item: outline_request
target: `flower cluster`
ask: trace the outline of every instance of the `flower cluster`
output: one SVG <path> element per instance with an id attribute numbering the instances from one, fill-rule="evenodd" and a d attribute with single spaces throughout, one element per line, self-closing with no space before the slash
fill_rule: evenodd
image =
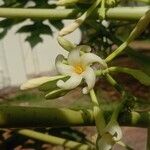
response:
<path id="1" fill-rule="evenodd" d="M 113 120 L 109 122 L 107 126 L 106 126 L 102 135 L 101 134 L 99 138 L 98 136 L 97 143 L 97 147 L 101 149 L 99 150 L 111 150 L 115 144 L 121 140 L 122 136 L 122 132 L 120 127 L 118 123 L 116 122 L 118 121 Z"/>

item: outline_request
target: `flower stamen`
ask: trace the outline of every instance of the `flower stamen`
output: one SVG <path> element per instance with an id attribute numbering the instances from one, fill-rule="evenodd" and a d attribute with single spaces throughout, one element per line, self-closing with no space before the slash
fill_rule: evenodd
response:
<path id="1" fill-rule="evenodd" d="M 78 74 L 80 74 L 85 71 L 85 68 L 80 64 L 78 64 L 74 66 L 74 71 Z"/>

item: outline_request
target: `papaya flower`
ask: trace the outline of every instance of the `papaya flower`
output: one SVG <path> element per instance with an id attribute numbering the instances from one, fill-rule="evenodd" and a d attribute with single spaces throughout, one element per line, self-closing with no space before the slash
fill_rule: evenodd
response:
<path id="1" fill-rule="evenodd" d="M 87 87 L 84 87 L 82 91 L 84 95 L 85 94 L 86 94 L 94 87 L 96 79 L 96 76 L 92 67 L 93 63 L 99 63 L 100 68 L 103 69 L 107 68 L 107 65 L 103 59 L 102 59 L 98 56 L 90 52 L 91 48 L 89 46 L 85 45 L 80 45 L 82 46 L 78 46 L 71 51 L 69 52 L 67 60 L 66 61 L 63 55 L 58 55 L 55 62 L 57 71 L 61 74 L 64 75 L 70 76 L 70 77 L 65 83 L 62 79 L 57 82 L 57 86 L 62 89 L 67 90 L 73 89 L 75 88 L 81 83 L 82 79 L 84 79 L 87 85 Z M 66 63 L 63 62 L 65 61 Z M 82 49 L 82 53 L 81 51 Z M 88 53 L 85 53 L 86 52 Z"/>
<path id="2" fill-rule="evenodd" d="M 121 140 L 122 136 L 122 132 L 120 127 L 117 121 L 113 120 L 114 121 L 110 121 L 106 127 L 105 126 L 104 133 L 100 136 L 98 137 L 97 142 L 97 146 L 99 149 L 100 150 L 111 150 L 115 144 L 119 142 Z"/>

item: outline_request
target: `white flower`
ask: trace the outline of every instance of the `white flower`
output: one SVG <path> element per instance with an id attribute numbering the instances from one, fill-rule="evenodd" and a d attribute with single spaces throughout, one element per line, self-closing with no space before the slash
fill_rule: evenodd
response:
<path id="1" fill-rule="evenodd" d="M 94 87 L 96 78 L 93 68 L 90 66 L 94 63 L 97 62 L 99 63 L 101 68 L 103 69 L 107 67 L 107 65 L 104 60 L 103 60 L 98 56 L 92 53 L 89 53 L 90 47 L 88 46 L 82 45 L 84 46 L 78 46 L 69 53 L 67 61 L 67 65 L 63 63 L 64 57 L 63 55 L 58 55 L 56 59 L 56 67 L 59 73 L 61 74 L 70 76 L 70 78 L 65 82 L 61 80 L 60 79 L 57 83 L 57 86 L 63 89 L 67 90 L 76 88 L 81 82 L 83 78 L 84 79 L 88 86 L 83 88 L 83 93 L 86 94 Z M 88 52 L 81 55 L 80 50 L 85 51 L 83 52 Z"/>
<path id="2" fill-rule="evenodd" d="M 97 140 L 97 145 L 99 148 L 99 150 L 111 150 L 113 148 L 114 144 L 115 144 L 121 140 L 122 136 L 122 132 L 120 127 L 118 123 L 116 122 L 118 121 L 113 121 L 115 120 L 111 121 L 110 121 L 106 127 L 105 127 L 103 135 L 100 137 L 101 138 Z"/>

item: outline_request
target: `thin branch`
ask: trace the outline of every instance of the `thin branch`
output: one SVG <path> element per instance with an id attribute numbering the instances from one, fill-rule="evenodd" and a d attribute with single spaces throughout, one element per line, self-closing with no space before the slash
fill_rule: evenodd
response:
<path id="1" fill-rule="evenodd" d="M 48 9 L 44 9 L 20 8 L 0 8 L 0 17 L 13 18 L 26 18 L 43 19 L 59 20 L 62 19 L 75 19 L 80 16 L 81 16 L 85 9 Z M 106 19 L 127 20 L 139 20 L 145 13 L 147 11 L 150 9 L 150 7 L 117 7 L 115 8 L 111 8 L 107 10 L 106 15 Z M 89 17 L 92 18 L 98 18 L 98 15 L 97 10 Z"/>
<path id="2" fill-rule="evenodd" d="M 27 129 L 22 129 L 18 131 L 19 134 L 32 138 L 38 140 L 52 144 L 59 145 L 61 145 L 65 147 L 70 149 L 83 150 L 89 150 L 91 149 L 90 146 L 89 146 L 85 144 L 80 143 L 75 141 L 73 141 L 66 139 L 50 135 L 49 135 L 35 131 Z"/>

